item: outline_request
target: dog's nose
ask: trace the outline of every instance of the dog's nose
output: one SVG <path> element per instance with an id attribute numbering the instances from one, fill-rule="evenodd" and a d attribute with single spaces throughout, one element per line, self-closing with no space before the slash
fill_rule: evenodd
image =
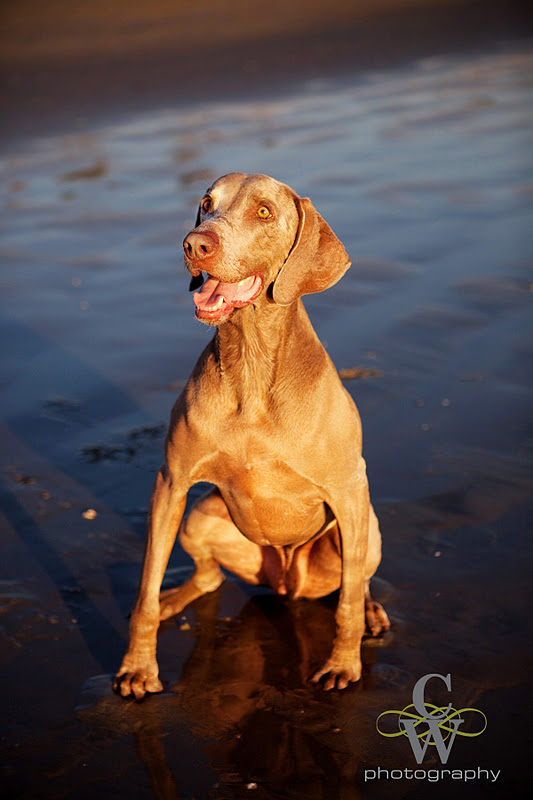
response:
<path id="1" fill-rule="evenodd" d="M 191 231 L 184 240 L 183 245 L 186 256 L 190 259 L 196 261 L 203 260 L 213 255 L 219 247 L 219 239 L 217 235 L 214 231 L 206 231 L 202 232 Z"/>

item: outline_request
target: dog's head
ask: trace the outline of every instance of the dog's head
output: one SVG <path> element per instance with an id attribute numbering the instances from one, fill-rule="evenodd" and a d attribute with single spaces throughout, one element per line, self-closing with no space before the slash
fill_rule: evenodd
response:
<path id="1" fill-rule="evenodd" d="M 194 295 L 197 318 L 206 323 L 216 325 L 227 320 L 238 309 L 253 304 L 275 303 L 284 306 L 289 305 L 302 295 L 322 291 L 335 284 L 351 265 L 344 247 L 307 198 L 301 198 L 289 187 L 267 176 L 232 173 L 217 180 L 207 191 L 200 204 L 195 227 L 184 240 L 185 264 L 192 276 L 191 290 L 197 289 Z"/>

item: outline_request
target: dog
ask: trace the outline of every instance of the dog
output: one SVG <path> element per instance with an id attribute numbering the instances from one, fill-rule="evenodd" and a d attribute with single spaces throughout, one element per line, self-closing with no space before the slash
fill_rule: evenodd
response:
<path id="1" fill-rule="evenodd" d="M 329 659 L 310 679 L 327 689 L 342 689 L 361 678 L 361 642 L 366 626 L 374 637 L 391 626 L 383 608 L 370 597 L 369 582 L 381 560 L 381 537 L 377 518 L 370 502 L 359 413 L 313 329 L 300 296 L 322 291 L 335 284 L 351 265 L 344 247 L 308 199 L 299 197 L 290 187 L 267 176 L 232 173 L 221 177 L 208 189 L 199 206 L 196 227 L 184 238 L 184 256 L 199 321 L 215 327 L 214 337 L 201 354 L 185 388 L 174 405 L 165 445 L 165 461 L 157 476 L 150 505 L 146 548 L 140 586 L 131 619 L 129 647 L 114 681 L 115 692 L 138 699 L 163 689 L 158 673 L 156 644 L 159 622 L 177 614 L 198 597 L 217 589 L 224 579 L 221 566 L 253 585 L 268 585 L 281 596 L 319 598 L 340 589 L 336 618 L 337 631 Z M 178 529 L 180 542 L 194 560 L 195 572 L 184 585 L 160 593 L 161 584 Z M 214 485 L 183 520 L 187 491 L 194 483 L 206 481 Z"/>

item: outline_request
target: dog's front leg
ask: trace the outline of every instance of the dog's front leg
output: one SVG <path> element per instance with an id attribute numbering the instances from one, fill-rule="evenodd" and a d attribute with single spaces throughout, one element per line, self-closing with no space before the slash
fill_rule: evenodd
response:
<path id="1" fill-rule="evenodd" d="M 186 490 L 175 485 L 165 464 L 158 473 L 152 495 L 144 559 L 141 580 L 134 609 L 131 616 L 129 647 L 114 681 L 114 690 L 125 697 L 133 694 L 136 699 L 141 699 L 148 692 L 161 692 L 163 687 L 159 679 L 156 652 L 157 633 L 160 620 L 160 605 L 159 598 L 160 588 L 186 502 Z"/>
<path id="2" fill-rule="evenodd" d="M 325 665 L 313 675 L 312 681 L 317 682 L 325 676 L 324 687 L 327 691 L 333 688 L 343 689 L 351 682 L 357 681 L 361 678 L 362 666 L 360 649 L 363 635 L 365 631 L 365 565 L 368 546 L 369 514 L 370 503 L 365 461 L 361 458 L 356 471 L 354 483 L 346 496 L 331 499 L 331 506 L 338 522 L 341 538 L 342 570 L 341 586 L 336 616 L 337 631 L 331 655 Z"/>

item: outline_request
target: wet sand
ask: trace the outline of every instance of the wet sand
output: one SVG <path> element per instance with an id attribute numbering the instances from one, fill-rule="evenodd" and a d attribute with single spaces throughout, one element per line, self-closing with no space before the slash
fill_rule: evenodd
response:
<path id="1" fill-rule="evenodd" d="M 312 2 L 304 29 L 289 16 L 273 30 L 259 16 L 225 28 L 224 3 L 207 34 L 191 3 L 188 42 L 168 31 L 172 4 L 160 1 L 141 26 L 141 3 L 110 32 L 101 4 L 81 4 L 78 18 L 50 15 L 9 19 L 4 34 L 5 120 L 2 160 L 1 284 L 2 305 L 0 647 L 2 670 L 2 779 L 10 796 L 24 798 L 361 798 L 520 797 L 527 784 L 531 696 L 530 595 L 532 494 L 531 394 L 533 272 L 531 127 L 533 52 L 518 5 L 429 3 L 348 14 L 350 3 L 332 3 L 326 23 Z M 394 630 L 380 641 L 364 645 L 364 679 L 343 693 L 327 693 L 305 680 L 325 657 L 333 636 L 335 600 L 288 602 L 230 579 L 160 630 L 159 657 L 165 692 L 138 705 L 113 696 L 109 684 L 126 644 L 127 620 L 139 576 L 148 501 L 171 406 L 211 332 L 195 322 L 178 244 L 193 222 L 196 201 L 212 178 L 234 169 L 272 174 L 311 198 L 350 252 L 354 265 L 335 288 L 305 300 L 310 316 L 361 412 L 372 498 L 381 522 L 385 549 L 373 592 L 390 613 Z M 452 675 L 452 693 L 435 701 L 482 710 L 489 722 L 483 736 L 456 739 L 446 768 L 502 771 L 497 779 L 369 777 L 418 768 L 406 738 L 386 739 L 375 730 L 380 713 L 408 706 L 417 679 L 429 672 Z M 202 36 L 215 43 L 218 29 L 223 70 L 190 56 Z M 174 585 L 189 575 L 189 560 L 176 547 L 165 580 Z M 425 771 L 444 767 L 434 753 L 422 766 Z"/>
<path id="2" fill-rule="evenodd" d="M 531 15 L 527 4 L 519 0 L 383 0 L 329 0 L 326 8 L 322 0 L 288 3 L 283 0 L 270 0 L 268 7 L 258 8 L 247 0 L 208 0 L 202 3 L 170 0 L 156 0 L 147 6 L 144 0 L 111 4 L 105 0 L 76 3 L 76 9 L 66 14 L 63 0 L 26 0 L 0 9 L 1 138 L 10 140 L 34 132 L 37 119 L 39 132 L 88 129 L 105 112 L 108 118 L 147 109 L 257 96 L 279 97 L 297 92 L 303 81 L 408 62 L 416 58 L 464 51 L 471 52 L 531 35 Z"/>

